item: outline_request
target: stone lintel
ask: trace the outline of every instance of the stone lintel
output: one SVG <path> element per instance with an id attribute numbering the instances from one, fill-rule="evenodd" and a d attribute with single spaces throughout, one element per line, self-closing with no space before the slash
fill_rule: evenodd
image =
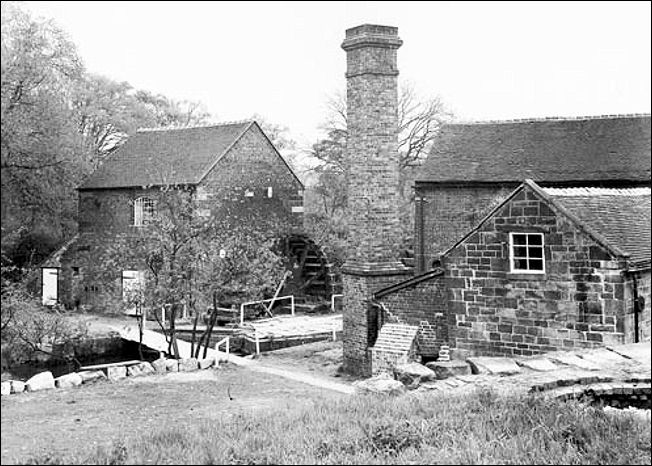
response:
<path id="1" fill-rule="evenodd" d="M 412 269 L 408 268 L 400 261 L 395 261 L 391 262 L 346 262 L 342 268 L 342 273 L 350 275 L 371 276 L 379 276 L 406 275 L 412 273 Z"/>

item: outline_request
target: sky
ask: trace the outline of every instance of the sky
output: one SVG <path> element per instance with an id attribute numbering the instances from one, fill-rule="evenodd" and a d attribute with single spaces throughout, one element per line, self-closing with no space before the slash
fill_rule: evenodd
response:
<path id="1" fill-rule="evenodd" d="M 176 99 L 201 100 L 218 121 L 242 120 L 258 113 L 271 122 L 287 126 L 299 146 L 309 147 L 324 133 L 319 129 L 325 118 L 327 97 L 345 88 L 345 52 L 340 48 L 346 28 L 368 23 L 397 26 L 404 43 L 398 52 L 399 80 L 408 81 L 423 98 L 439 96 L 460 120 L 477 120 L 651 112 L 651 2 L 643 2 L 309 2 L 30 2 L 23 5 L 37 16 L 51 18 L 70 35 L 89 71 Z"/>

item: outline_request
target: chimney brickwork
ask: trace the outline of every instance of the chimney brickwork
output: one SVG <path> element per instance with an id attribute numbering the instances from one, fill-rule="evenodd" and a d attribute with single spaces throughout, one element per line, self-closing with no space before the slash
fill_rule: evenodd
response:
<path id="1" fill-rule="evenodd" d="M 397 258 L 399 254 L 399 208 L 398 121 L 397 50 L 402 44 L 396 27 L 363 25 L 347 30 L 342 47 L 347 52 L 347 171 L 349 234 L 346 263 L 343 268 L 344 306 L 343 326 L 344 367 L 347 372 L 363 375 L 371 375 L 370 349 L 377 335 L 379 319 L 370 300 L 373 292 L 396 281 L 409 272 Z"/>

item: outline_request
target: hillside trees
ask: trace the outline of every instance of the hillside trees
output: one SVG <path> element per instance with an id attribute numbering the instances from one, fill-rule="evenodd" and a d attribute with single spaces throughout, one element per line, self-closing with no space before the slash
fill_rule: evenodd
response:
<path id="1" fill-rule="evenodd" d="M 75 46 L 66 34 L 51 21 L 36 19 L 12 2 L 2 2 L 1 151 L 1 214 L 3 234 L 21 230 L 21 235 L 10 235 L 14 240 L 6 252 L 19 267 L 40 262 L 56 247 L 76 231 L 77 195 L 75 189 L 102 161 L 140 127 L 183 126 L 208 122 L 210 116 L 199 102 L 179 101 L 146 91 L 134 89 L 128 82 L 117 82 L 105 77 L 86 72 Z"/>

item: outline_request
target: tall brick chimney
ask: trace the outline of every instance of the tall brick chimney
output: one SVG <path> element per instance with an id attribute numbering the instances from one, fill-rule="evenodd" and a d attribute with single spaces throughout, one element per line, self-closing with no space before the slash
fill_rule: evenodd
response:
<path id="1" fill-rule="evenodd" d="M 374 343 L 378 329 L 378 311 L 370 301 L 373 292 L 400 279 L 399 275 L 409 273 L 399 260 L 399 210 L 398 121 L 397 50 L 402 44 L 396 27 L 366 24 L 346 30 L 346 37 L 341 47 L 347 52 L 347 122 L 348 128 L 347 157 L 349 239 L 347 250 L 347 261 L 343 268 L 344 302 L 343 330 L 344 368 L 347 372 L 369 376 L 371 372 L 369 349 Z"/>

